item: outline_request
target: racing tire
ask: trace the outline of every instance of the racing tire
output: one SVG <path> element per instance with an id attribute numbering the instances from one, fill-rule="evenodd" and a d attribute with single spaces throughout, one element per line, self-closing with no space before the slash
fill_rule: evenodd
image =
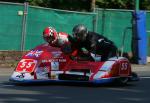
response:
<path id="1" fill-rule="evenodd" d="M 139 81 L 140 79 L 138 75 L 136 74 L 138 73 L 132 72 L 131 74 L 131 78 L 129 78 L 129 81 Z"/>
<path id="2" fill-rule="evenodd" d="M 129 79 L 128 77 L 121 77 L 117 79 L 117 84 L 120 85 L 126 85 Z"/>

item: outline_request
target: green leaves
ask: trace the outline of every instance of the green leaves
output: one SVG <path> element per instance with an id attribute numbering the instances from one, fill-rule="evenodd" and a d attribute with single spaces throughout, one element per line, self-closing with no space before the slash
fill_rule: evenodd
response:
<path id="1" fill-rule="evenodd" d="M 28 1 L 30 5 L 46 7 L 50 8 L 61 9 L 69 10 L 84 11 L 90 11 L 91 7 L 92 0 L 2 0 L 0 1 L 10 2 L 14 2 L 23 3 L 24 1 Z M 96 7 L 103 8 L 120 9 L 134 9 L 135 6 L 134 5 L 135 0 L 95 0 Z M 140 9 L 146 10 L 150 10 L 150 0 L 140 0 Z"/>
<path id="2" fill-rule="evenodd" d="M 118 9 L 134 9 L 134 0 L 96 0 L 96 3 L 97 7 L 101 8 L 105 8 Z"/>

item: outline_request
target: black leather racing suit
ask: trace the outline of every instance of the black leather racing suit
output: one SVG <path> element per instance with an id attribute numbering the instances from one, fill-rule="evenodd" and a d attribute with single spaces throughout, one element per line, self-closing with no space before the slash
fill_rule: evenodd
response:
<path id="1" fill-rule="evenodd" d="M 85 48 L 86 49 L 90 52 L 94 54 L 102 55 L 101 56 L 101 61 L 104 61 L 111 57 L 116 56 L 117 52 L 117 48 L 111 40 L 109 40 L 105 37 L 97 33 L 88 31 L 88 33 L 85 40 L 83 41 L 77 41 L 75 45 L 76 49 L 81 50 L 81 48 Z"/>

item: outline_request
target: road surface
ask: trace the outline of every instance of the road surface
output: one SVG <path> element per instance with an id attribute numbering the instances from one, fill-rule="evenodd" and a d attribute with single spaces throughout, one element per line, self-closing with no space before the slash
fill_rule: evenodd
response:
<path id="1" fill-rule="evenodd" d="M 0 68 L 0 103 L 150 103 L 150 76 L 150 67 L 149 65 L 145 66 L 140 65 L 133 65 L 133 71 L 137 72 L 140 75 L 141 79 L 140 81 L 131 83 L 125 86 L 114 86 L 110 85 L 92 86 L 90 85 L 88 86 L 84 84 L 77 85 L 73 84 L 74 85 L 62 84 L 51 84 L 35 86 L 36 85 L 24 86 L 18 86 L 11 84 L 10 84 L 8 80 L 13 70 L 13 68 Z"/>

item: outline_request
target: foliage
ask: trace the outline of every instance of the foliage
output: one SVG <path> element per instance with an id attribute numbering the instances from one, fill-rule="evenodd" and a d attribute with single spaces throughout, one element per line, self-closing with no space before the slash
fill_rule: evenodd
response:
<path id="1" fill-rule="evenodd" d="M 85 11 L 90 11 L 91 9 L 91 5 L 92 1 L 95 1 L 93 0 L 0 0 L 2 1 L 9 2 L 13 2 L 24 3 L 22 2 L 27 1 L 31 4 L 30 5 L 46 7 L 50 8 L 61 9 L 68 10 Z M 95 0 L 96 7 L 103 8 L 120 9 L 134 9 L 134 4 L 136 0 Z M 140 9 L 146 10 L 150 10 L 150 0 L 139 0 L 140 2 Z"/>
<path id="2" fill-rule="evenodd" d="M 118 9 L 134 9 L 134 0 L 96 0 L 96 3 L 97 7 L 104 8 Z"/>
<path id="3" fill-rule="evenodd" d="M 101 8 L 105 8 L 118 9 L 133 9 L 136 7 L 134 5 L 136 0 L 96 0 L 96 6 Z M 139 0 L 139 5 L 140 3 L 139 7 L 140 9 L 145 10 L 150 10 L 150 0 Z"/>
<path id="4" fill-rule="evenodd" d="M 148 10 L 150 10 L 150 0 L 141 0 L 141 1 L 140 5 L 141 9 Z"/>

